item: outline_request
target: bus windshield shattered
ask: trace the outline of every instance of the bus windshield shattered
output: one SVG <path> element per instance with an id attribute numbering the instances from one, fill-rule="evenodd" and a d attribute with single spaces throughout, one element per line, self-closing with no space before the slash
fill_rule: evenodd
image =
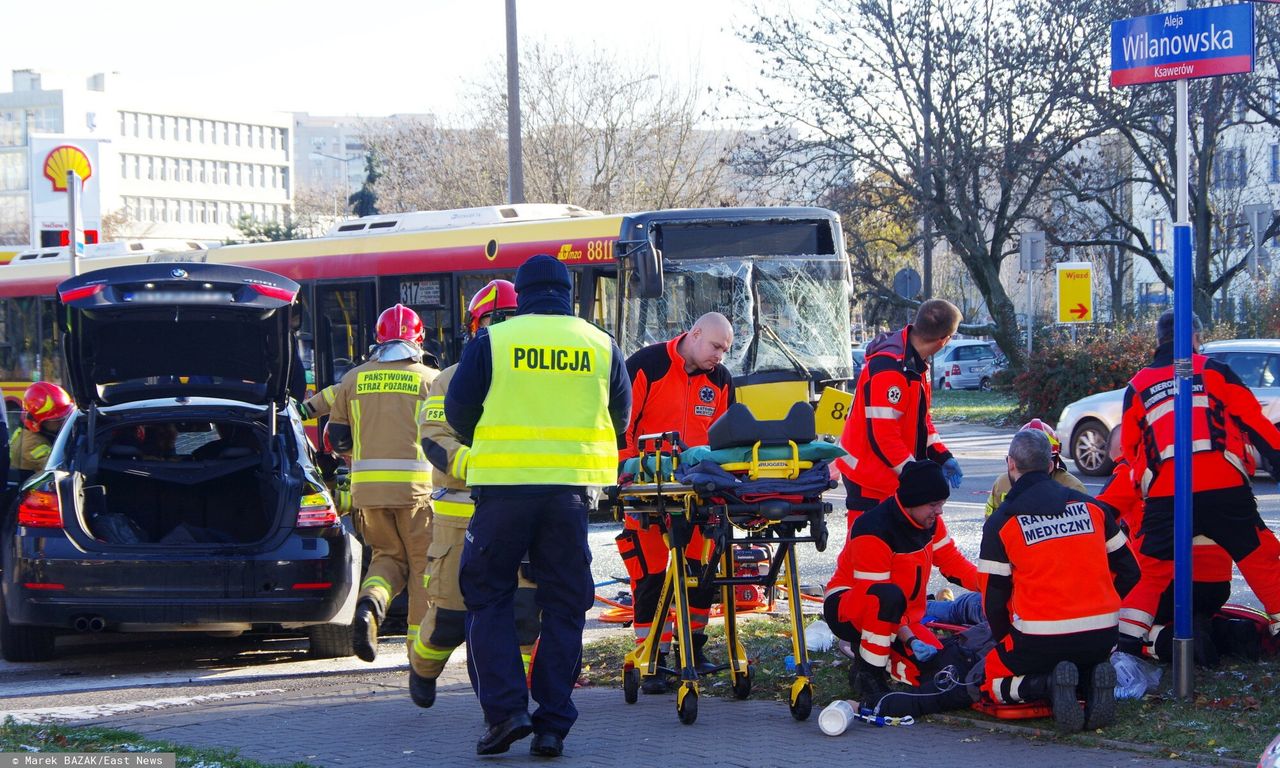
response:
<path id="1" fill-rule="evenodd" d="M 633 293 L 627 298 L 624 338 L 637 347 L 670 339 L 689 328 L 698 317 L 711 310 L 723 313 L 734 328 L 734 342 L 724 362 L 735 377 L 752 377 L 756 374 L 781 373 L 818 383 L 851 378 L 852 372 L 849 305 L 850 281 L 846 262 L 830 255 L 747 256 L 732 258 L 667 260 L 662 297 L 644 300 Z"/>

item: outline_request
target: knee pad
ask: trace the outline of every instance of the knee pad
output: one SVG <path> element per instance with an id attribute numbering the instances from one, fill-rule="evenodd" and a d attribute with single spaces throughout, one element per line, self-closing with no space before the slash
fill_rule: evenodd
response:
<path id="1" fill-rule="evenodd" d="M 905 595 L 898 585 L 890 583 L 878 583 L 871 586 L 866 592 L 878 600 L 877 618 L 886 622 L 899 622 L 902 618 L 906 611 L 907 603 Z"/>

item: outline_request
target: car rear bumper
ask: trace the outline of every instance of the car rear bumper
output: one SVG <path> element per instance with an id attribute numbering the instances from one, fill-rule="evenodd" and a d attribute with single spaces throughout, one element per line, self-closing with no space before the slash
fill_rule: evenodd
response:
<path id="1" fill-rule="evenodd" d="M 13 623 L 74 629 L 139 630 L 207 629 L 212 630 L 247 629 L 254 625 L 268 625 L 325 623 L 339 618 L 357 589 L 359 548 L 352 548 L 353 537 L 346 535 L 305 540 L 293 536 L 279 549 L 248 557 L 203 555 L 178 559 L 154 556 L 85 554 L 60 535 L 42 536 L 21 535 L 10 538 L 4 565 L 4 602 Z"/>

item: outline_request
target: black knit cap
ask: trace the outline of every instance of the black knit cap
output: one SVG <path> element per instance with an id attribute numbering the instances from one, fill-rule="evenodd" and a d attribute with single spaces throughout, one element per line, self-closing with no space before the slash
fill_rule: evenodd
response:
<path id="1" fill-rule="evenodd" d="M 530 258 L 519 267 L 515 276 L 514 284 L 518 296 L 523 295 L 527 292 L 554 292 L 559 291 L 572 292 L 572 282 L 567 269 L 560 261 L 550 255 L 539 254 Z"/>
<path id="2" fill-rule="evenodd" d="M 1163 344 L 1172 341 L 1174 337 L 1175 325 L 1175 315 L 1174 310 L 1170 309 L 1161 314 L 1157 322 L 1157 344 Z M 1200 333 L 1203 329 L 1202 324 L 1198 316 L 1193 313 L 1191 314 L 1193 333 Z"/>
<path id="3" fill-rule="evenodd" d="M 903 508 L 920 506 L 947 499 L 950 494 L 950 488 L 939 465 L 932 461 L 915 461 L 907 463 L 899 477 L 899 488 L 896 494 L 899 502 Z"/>

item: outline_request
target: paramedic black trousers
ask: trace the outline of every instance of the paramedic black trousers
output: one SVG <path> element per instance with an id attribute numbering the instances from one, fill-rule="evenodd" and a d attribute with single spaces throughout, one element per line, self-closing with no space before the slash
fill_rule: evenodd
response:
<path id="1" fill-rule="evenodd" d="M 530 694 L 539 706 L 531 715 L 535 734 L 551 733 L 564 739 L 578 716 L 570 697 L 580 672 L 584 617 L 594 602 L 594 587 L 590 568 L 591 556 L 587 541 L 587 496 L 584 489 L 570 486 L 488 487 L 475 488 L 476 508 L 467 532 L 460 567 L 460 585 L 467 611 L 466 630 L 469 672 L 488 723 L 496 724 L 527 711 Z M 541 636 L 527 687 L 514 614 L 514 600 L 521 562 L 527 552 L 538 582 L 536 602 L 541 614 Z"/>

